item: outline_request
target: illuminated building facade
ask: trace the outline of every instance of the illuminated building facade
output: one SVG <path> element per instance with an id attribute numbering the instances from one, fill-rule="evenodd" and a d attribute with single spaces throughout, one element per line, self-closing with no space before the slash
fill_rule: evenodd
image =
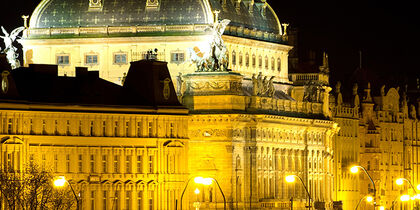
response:
<path id="1" fill-rule="evenodd" d="M 157 60 L 166 61 L 169 71 L 167 83 L 162 77 L 156 83 L 162 85 L 168 84 L 171 90 L 170 97 L 178 97 L 190 112 L 176 104 L 168 107 L 130 107 L 134 104 L 98 102 L 109 106 L 81 103 L 77 101 L 62 101 L 58 104 L 48 101 L 30 103 L 3 101 L 1 126 L 2 142 L 2 164 L 19 167 L 31 160 L 51 166 L 55 174 L 68 177 L 83 190 L 83 209 L 103 208 L 134 209 L 143 204 L 144 209 L 175 209 L 175 200 L 181 203 L 180 197 L 188 179 L 195 176 L 213 177 L 220 183 L 229 209 L 289 209 L 293 199 L 293 209 L 304 209 L 307 204 L 307 195 L 300 183 L 288 184 L 284 181 L 285 175 L 296 174 L 303 178 L 317 209 L 333 209 L 333 201 L 341 201 L 344 209 L 353 209 L 359 197 L 366 193 L 370 180 L 348 173 L 349 164 L 364 165 L 378 182 L 378 199 L 387 206 L 398 193 L 399 188 L 390 183 L 393 178 L 404 175 L 418 184 L 417 145 L 419 127 L 417 116 L 399 109 L 398 91 L 393 90 L 375 100 L 363 99 L 360 104 L 357 87 L 351 104 L 345 104 L 337 87 L 333 98 L 329 95 L 328 60 L 326 56 L 319 72 L 308 74 L 288 74 L 288 54 L 292 47 L 288 45 L 287 24 L 281 24 L 277 16 L 267 2 L 262 0 L 221 1 L 209 0 L 143 0 L 139 1 L 43 0 L 33 13 L 23 39 L 25 65 L 34 71 L 35 63 L 57 64 L 54 75 L 60 75 L 63 80 L 70 80 L 93 74 L 103 79 L 101 85 L 95 86 L 97 95 L 122 88 L 105 80 L 128 87 L 136 82 L 131 78 L 149 78 L 147 74 L 133 77 L 128 70 L 140 60 L 146 58 L 148 50 L 157 48 Z M 209 38 L 206 27 L 221 19 L 231 20 L 224 33 L 223 39 L 227 47 L 230 72 L 195 73 L 196 66 L 190 63 L 192 52 L 204 53 L 209 50 L 204 47 Z M 182 204 L 192 210 L 194 198 L 201 202 L 201 208 L 218 209 L 223 208 L 223 200 L 217 187 L 213 185 L 208 187 L 200 187 L 201 194 L 197 197 L 189 187 Z M 154 94 L 147 94 L 155 87 L 135 92 L 146 100 Z M 60 98 L 71 98 L 69 92 L 62 92 Z M 138 97 L 131 95 L 122 95 L 119 100 Z M 143 69 L 154 71 L 154 67 L 145 65 Z M 79 66 L 85 66 L 88 70 L 74 70 Z M 341 129 L 336 136 L 337 129 L 336 121 Z M 63 106 L 71 102 L 74 106 Z"/>
<path id="2" fill-rule="evenodd" d="M 173 86 L 169 86 L 169 96 L 162 93 L 165 87 L 159 80 L 169 77 L 169 73 L 162 63 L 140 62 L 131 66 L 124 87 L 98 78 L 98 72 L 89 72 L 83 68 L 78 69 L 75 77 L 57 77 L 57 66 L 35 65 L 10 71 L 2 71 L 2 75 L 8 72 L 2 81 L 9 81 L 2 89 L 0 96 L 1 167 L 5 169 L 10 168 L 21 171 L 28 163 L 34 163 L 58 176 L 65 176 L 80 195 L 81 209 L 174 209 L 175 201 L 182 191 L 184 181 L 188 176 L 188 110 L 182 107 L 177 100 Z M 159 73 L 154 75 L 142 71 L 153 67 Z M 146 95 L 151 91 L 144 91 L 152 88 L 156 91 L 153 95 Z M 146 80 L 154 81 L 147 85 Z"/>

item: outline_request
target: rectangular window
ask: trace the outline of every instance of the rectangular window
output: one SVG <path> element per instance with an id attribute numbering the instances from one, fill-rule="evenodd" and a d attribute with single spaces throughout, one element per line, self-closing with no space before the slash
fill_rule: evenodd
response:
<path id="1" fill-rule="evenodd" d="M 84 156 L 80 155 L 78 157 L 78 172 L 82 172 L 83 170 L 83 157 Z"/>
<path id="2" fill-rule="evenodd" d="M 93 136 L 94 134 L 94 123 L 92 120 L 90 123 L 90 134 L 88 135 Z"/>
<path id="3" fill-rule="evenodd" d="M 102 169 L 103 173 L 107 173 L 107 157 L 108 156 L 104 155 L 102 157 Z"/>
<path id="4" fill-rule="evenodd" d="M 118 136 L 118 123 L 116 120 L 114 128 L 114 136 Z"/>
<path id="5" fill-rule="evenodd" d="M 149 169 L 149 173 L 154 173 L 154 157 L 155 156 L 151 155 L 149 157 L 149 163 L 148 161 Z"/>
<path id="6" fill-rule="evenodd" d="M 126 158 L 126 171 L 124 172 L 128 173 L 131 173 L 131 156 L 127 155 Z"/>
<path id="7" fill-rule="evenodd" d="M 120 202 L 120 192 L 119 191 L 115 191 L 114 201 L 115 205 L 115 209 L 119 210 L 120 208 L 119 209 L 120 204 L 119 206 Z"/>
<path id="8" fill-rule="evenodd" d="M 129 122 L 126 122 L 125 127 L 125 134 L 127 138 L 129 135 Z"/>
<path id="9" fill-rule="evenodd" d="M 184 53 L 182 52 L 173 52 L 175 53 L 171 53 L 171 62 L 177 63 L 182 62 L 184 62 Z"/>
<path id="10" fill-rule="evenodd" d="M 114 54 L 114 64 L 126 64 L 127 62 L 127 54 L 125 53 L 117 53 L 119 54 Z"/>
<path id="11" fill-rule="evenodd" d="M 42 120 L 42 134 L 44 135 L 48 134 L 46 132 L 46 121 L 44 120 Z"/>
<path id="12" fill-rule="evenodd" d="M 91 205 L 91 209 L 95 209 L 95 191 L 91 191 L 91 199 L 90 197 Z"/>
<path id="13" fill-rule="evenodd" d="M 137 122 L 137 137 L 141 137 L 141 122 Z"/>
<path id="14" fill-rule="evenodd" d="M 139 155 L 137 157 L 137 173 L 143 173 L 142 157 L 143 156 Z"/>
<path id="15" fill-rule="evenodd" d="M 94 173 L 95 171 L 95 159 L 94 155 L 90 155 L 90 169 L 91 173 Z"/>
<path id="16" fill-rule="evenodd" d="M 9 119 L 8 122 L 8 134 L 12 134 L 12 119 Z"/>
<path id="17" fill-rule="evenodd" d="M 137 198 L 138 210 L 143 210 L 143 192 L 141 189 L 138 193 Z"/>
<path id="18" fill-rule="evenodd" d="M 66 170 L 69 174 L 70 170 L 70 156 L 68 153 L 66 156 Z"/>
<path id="19" fill-rule="evenodd" d="M 69 56 L 70 55 L 59 55 L 55 58 L 57 58 L 57 65 L 69 65 L 69 59 L 70 61 Z"/>
<path id="20" fill-rule="evenodd" d="M 153 137 L 153 122 L 149 122 L 148 125 L 148 133 L 149 137 Z"/>
<path id="21" fill-rule="evenodd" d="M 154 208 L 154 191 L 152 190 L 149 191 L 149 197 L 148 195 L 149 201 L 149 210 L 153 210 Z"/>
<path id="22" fill-rule="evenodd" d="M 131 191 L 126 191 L 125 202 L 126 200 L 125 205 L 125 209 L 130 210 L 132 209 L 131 204 Z"/>
<path id="23" fill-rule="evenodd" d="M 98 64 L 98 55 L 86 55 L 85 58 L 85 64 L 89 65 Z"/>
<path id="24" fill-rule="evenodd" d="M 120 156 L 116 155 L 114 157 L 114 173 L 119 173 L 119 157 Z"/>
<path id="25" fill-rule="evenodd" d="M 170 123 L 170 136 L 171 138 L 175 137 L 174 132 L 174 123 Z"/>
<path id="26" fill-rule="evenodd" d="M 107 191 L 104 190 L 103 193 L 103 199 L 102 197 L 103 203 L 102 201 L 103 205 L 103 208 L 101 209 L 107 210 Z"/>
<path id="27" fill-rule="evenodd" d="M 70 130 L 70 122 L 71 121 L 67 120 L 66 125 L 66 135 L 70 136 L 71 135 Z"/>
<path id="28" fill-rule="evenodd" d="M 57 172 L 58 172 L 58 155 L 56 154 L 54 154 L 54 171 Z"/>
<path id="29" fill-rule="evenodd" d="M 54 125 L 54 133 L 55 135 L 59 135 L 58 130 L 58 122 L 59 121 L 55 120 Z"/>
<path id="30" fill-rule="evenodd" d="M 102 126 L 102 135 L 105 136 L 106 136 L 106 121 L 103 121 Z"/>
<path id="31" fill-rule="evenodd" d="M 79 135 L 82 136 L 83 135 L 82 130 L 82 121 L 79 121 Z"/>

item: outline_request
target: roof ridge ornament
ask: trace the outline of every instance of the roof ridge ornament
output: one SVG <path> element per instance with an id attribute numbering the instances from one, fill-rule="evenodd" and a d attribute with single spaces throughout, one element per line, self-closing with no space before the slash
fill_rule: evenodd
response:
<path id="1" fill-rule="evenodd" d="M 92 11 L 96 12 L 98 11 L 102 11 L 103 7 L 102 0 L 89 0 L 89 7 L 88 11 Z"/>
<path id="2" fill-rule="evenodd" d="M 158 9 L 159 7 L 159 0 L 147 0 L 146 3 L 146 9 Z"/>

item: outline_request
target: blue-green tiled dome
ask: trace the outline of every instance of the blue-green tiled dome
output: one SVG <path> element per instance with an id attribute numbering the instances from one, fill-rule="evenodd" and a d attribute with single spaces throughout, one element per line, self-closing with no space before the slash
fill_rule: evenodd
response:
<path id="1" fill-rule="evenodd" d="M 280 23 L 276 15 L 269 5 L 263 0 L 242 0 L 239 5 L 236 0 L 123 0 L 43 0 L 34 11 L 31 17 L 30 24 L 30 29 L 53 29 L 107 27 L 120 27 L 177 26 L 195 26 L 190 29 L 195 30 L 198 25 L 205 25 L 213 23 L 213 11 L 220 10 L 218 18 L 232 20 L 224 33 L 241 37 L 247 37 L 268 40 L 270 41 L 279 37 L 281 30 Z M 92 6 L 92 2 L 100 3 Z M 159 32 L 163 33 L 167 30 L 163 29 Z M 152 6 L 158 1 L 158 6 Z M 182 28 L 183 31 L 191 30 Z M 136 31 L 141 34 L 141 29 Z"/>

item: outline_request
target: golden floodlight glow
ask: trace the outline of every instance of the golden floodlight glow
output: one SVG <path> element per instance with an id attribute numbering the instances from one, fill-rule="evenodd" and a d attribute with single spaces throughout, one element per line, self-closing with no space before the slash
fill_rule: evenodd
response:
<path id="1" fill-rule="evenodd" d="M 357 173 L 359 169 L 358 170 L 358 166 L 354 166 L 350 168 L 350 171 L 353 173 Z"/>
<path id="2" fill-rule="evenodd" d="M 402 185 L 404 180 L 402 179 L 404 178 L 400 178 L 396 180 L 396 184 L 398 185 Z"/>
<path id="3" fill-rule="evenodd" d="M 418 186 L 417 184 L 417 188 L 416 186 L 417 190 L 420 190 L 420 184 Z"/>
<path id="4" fill-rule="evenodd" d="M 373 197 L 371 196 L 367 196 L 366 199 L 367 202 L 372 202 L 373 201 Z"/>
<path id="5" fill-rule="evenodd" d="M 213 180 L 213 178 L 206 178 L 200 177 L 196 177 L 195 176 L 194 181 L 196 184 L 200 184 L 207 185 L 207 186 L 212 184 Z"/>
<path id="6" fill-rule="evenodd" d="M 194 191 L 195 194 L 199 194 L 200 192 L 200 191 L 197 187 Z"/>
<path id="7" fill-rule="evenodd" d="M 195 177 L 194 180 L 194 182 L 198 184 L 202 184 L 204 179 L 203 177 Z"/>
<path id="8" fill-rule="evenodd" d="M 410 200 L 410 196 L 406 194 L 407 195 L 402 195 L 400 198 L 400 200 L 404 202 L 405 201 L 409 201 Z"/>
<path id="9" fill-rule="evenodd" d="M 286 176 L 285 180 L 286 178 L 286 182 L 291 183 L 295 182 L 295 175 L 289 175 L 287 176 Z"/>
<path id="10" fill-rule="evenodd" d="M 380 206 L 379 209 L 381 210 L 385 210 L 385 207 L 384 206 Z"/>
<path id="11" fill-rule="evenodd" d="M 65 185 L 66 180 L 64 176 L 61 176 L 57 177 L 54 181 L 54 186 L 59 187 L 61 187 Z"/>

